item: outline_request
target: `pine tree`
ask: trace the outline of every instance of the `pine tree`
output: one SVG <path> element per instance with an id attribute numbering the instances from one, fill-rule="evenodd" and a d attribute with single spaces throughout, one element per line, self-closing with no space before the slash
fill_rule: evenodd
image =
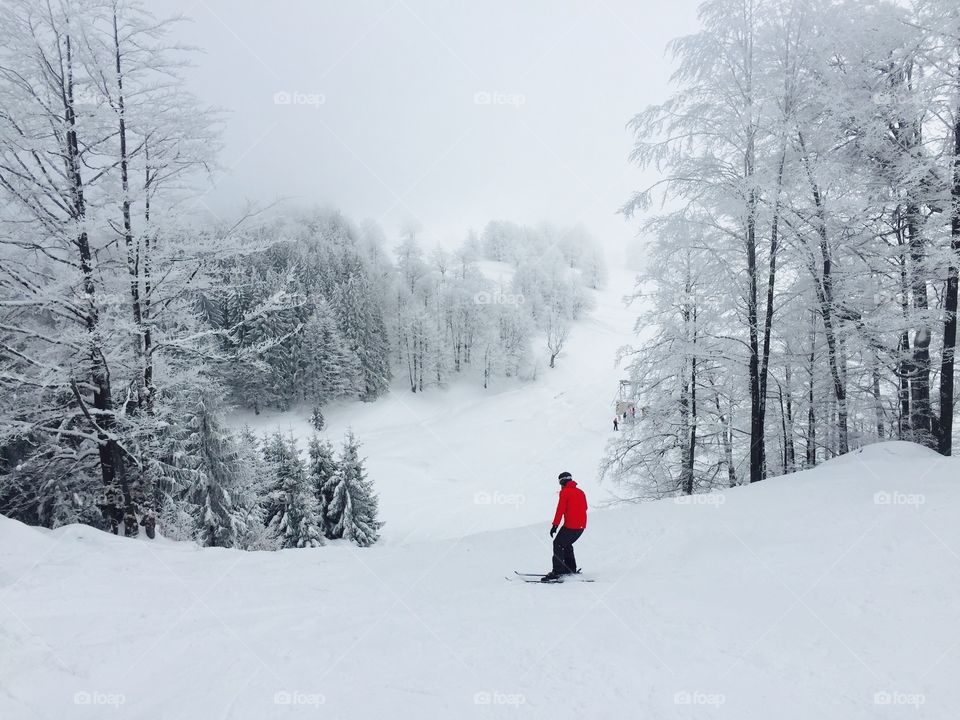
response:
<path id="1" fill-rule="evenodd" d="M 331 527 L 327 519 L 328 510 L 334 494 L 338 464 L 335 459 L 333 447 L 329 442 L 314 435 L 311 439 L 309 445 L 309 454 L 310 460 L 308 470 L 311 483 L 318 502 L 319 514 L 322 521 L 322 529 L 326 537 L 331 538 Z"/>
<path id="2" fill-rule="evenodd" d="M 358 360 L 362 375 L 362 399 L 371 401 L 386 391 L 391 377 L 388 336 L 381 309 L 374 299 L 370 283 L 365 274 L 358 272 L 350 276 L 337 291 L 336 308 L 341 330 L 349 350 Z"/>
<path id="3" fill-rule="evenodd" d="M 163 395 L 157 405 L 168 415 L 176 408 L 176 424 L 168 421 L 158 425 L 159 436 L 154 451 L 161 457 L 149 467 L 150 492 L 160 494 L 161 523 L 167 535 L 179 539 L 192 539 L 205 546 L 226 547 L 244 547 L 247 539 L 262 523 L 257 497 L 255 468 L 247 462 L 240 442 L 220 421 L 223 410 L 220 390 L 215 386 L 202 386 L 196 379 L 178 391 L 174 401 Z"/>
<path id="4" fill-rule="evenodd" d="M 278 540 L 266 526 L 265 521 L 270 494 L 274 481 L 271 465 L 265 460 L 262 442 L 249 426 L 244 426 L 238 436 L 240 459 L 244 472 L 248 474 L 251 484 L 251 492 L 255 501 L 254 515 L 257 521 L 251 524 L 246 533 L 240 538 L 239 547 L 248 550 L 276 550 L 279 546 Z"/>
<path id="5" fill-rule="evenodd" d="M 267 442 L 264 452 L 266 460 L 274 470 L 274 484 L 268 497 L 266 524 L 283 548 L 317 547 L 323 544 L 322 522 L 319 516 L 318 505 L 293 436 L 285 439 L 278 431 Z"/>
<path id="6" fill-rule="evenodd" d="M 306 400 L 322 404 L 328 400 L 345 397 L 357 397 L 363 390 L 362 373 L 358 356 L 350 350 L 337 326 L 335 318 L 329 304 L 322 300 L 316 303 L 312 313 L 304 328 L 300 351 L 301 370 L 299 380 L 300 391 Z"/>
<path id="7" fill-rule="evenodd" d="M 200 397 L 193 425 L 189 430 L 197 445 L 195 484 L 191 494 L 198 511 L 198 539 L 203 545 L 219 547 L 237 547 L 260 523 L 257 500 L 254 490 L 255 478 L 245 464 L 236 439 L 222 425 L 217 413 L 216 398 L 208 392 Z"/>
<path id="8" fill-rule="evenodd" d="M 348 539 L 361 547 L 366 547 L 375 543 L 379 538 L 379 530 L 384 524 L 378 520 L 378 499 L 373 489 L 372 482 L 367 478 L 362 459 L 359 456 L 359 444 L 351 431 L 345 440 L 338 468 L 333 479 L 333 495 L 327 513 L 327 517 L 331 530 L 331 537 Z"/>

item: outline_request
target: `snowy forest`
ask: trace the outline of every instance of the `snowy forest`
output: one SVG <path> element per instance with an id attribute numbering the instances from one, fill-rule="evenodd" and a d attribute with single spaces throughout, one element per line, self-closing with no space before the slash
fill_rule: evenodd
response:
<path id="1" fill-rule="evenodd" d="M 0 0 L 0 720 L 351 719 L 946 720 L 960 708 L 960 467 L 956 364 L 960 270 L 960 0 L 529 0 L 483 4 L 437 0 Z"/>
<path id="2" fill-rule="evenodd" d="M 648 234 L 648 269 L 637 284 L 640 342 L 624 352 L 630 366 L 630 396 L 638 409 L 636 421 L 612 446 L 604 467 L 638 499 L 710 491 L 804 469 L 863 445 L 886 439 L 911 440 L 950 456 L 955 438 L 955 360 L 960 232 L 960 20 L 954 0 L 895 2 L 717 0 L 700 6 L 701 31 L 671 43 L 674 72 L 670 97 L 636 115 L 628 124 L 636 140 L 631 160 L 659 172 L 658 182 L 631 197 L 622 210 L 628 215 L 643 211 L 643 232 Z"/>
<path id="3" fill-rule="evenodd" d="M 337 458 L 329 442 L 317 437 L 302 449 L 291 436 L 258 437 L 227 422 L 232 409 L 311 407 L 315 430 L 324 429 L 323 408 L 332 401 L 373 401 L 401 384 L 415 394 L 458 381 L 489 386 L 505 378 L 535 379 L 543 353 L 554 367 L 573 323 L 588 308 L 587 289 L 601 287 L 606 273 L 598 246 L 584 228 L 492 222 L 451 250 L 424 246 L 412 222 L 392 242 L 377 224 L 355 224 L 335 210 L 313 210 L 266 203 L 224 220 L 203 213 L 203 187 L 218 170 L 219 138 L 229 118 L 190 94 L 185 82 L 194 53 L 175 41 L 176 20 L 160 20 L 139 4 L 109 0 L 48 3 L 14 0 L 5 4 L 0 36 L 0 514 L 49 528 L 78 521 L 133 536 L 141 529 L 208 545 L 245 548 L 304 547 L 343 537 L 368 546 L 378 537 L 376 492 L 365 472 L 358 439 L 349 434 Z M 503 277 L 483 274 L 483 263 L 496 263 Z"/>

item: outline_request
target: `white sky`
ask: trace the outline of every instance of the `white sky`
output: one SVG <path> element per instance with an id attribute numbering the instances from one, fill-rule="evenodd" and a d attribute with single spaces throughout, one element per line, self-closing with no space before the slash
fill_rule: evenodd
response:
<path id="1" fill-rule="evenodd" d="M 470 2 L 443 0 L 150 0 L 148 6 L 160 15 L 182 11 L 193 22 L 179 26 L 178 39 L 203 49 L 189 75 L 194 90 L 207 102 L 229 111 L 222 162 L 228 171 L 204 200 L 217 213 L 227 212 L 247 198 L 264 203 L 285 195 L 302 204 L 336 205 L 355 221 L 376 220 L 392 238 L 406 219 L 419 221 L 424 242 L 460 242 L 470 226 L 479 230 L 490 218 L 563 224 L 581 221 L 600 240 L 621 244 L 634 235 L 636 223 L 628 223 L 614 212 L 645 180 L 626 161 L 632 143 L 624 123 L 648 104 L 664 100 L 671 66 L 664 50 L 670 38 L 696 31 L 696 0 L 582 0 L 578 1 L 538 0 Z M 276 92 L 299 93 L 290 104 L 275 103 Z"/>

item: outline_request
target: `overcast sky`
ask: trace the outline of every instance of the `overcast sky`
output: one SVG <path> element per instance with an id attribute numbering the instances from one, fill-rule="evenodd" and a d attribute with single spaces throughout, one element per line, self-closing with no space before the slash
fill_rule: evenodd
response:
<path id="1" fill-rule="evenodd" d="M 635 223 L 627 223 L 614 212 L 644 180 L 626 161 L 632 143 L 624 123 L 647 104 L 664 99 L 671 67 L 664 48 L 670 38 L 696 31 L 696 0 L 618 0 L 462 2 L 428 0 L 151 0 L 148 5 L 159 14 L 182 12 L 192 21 L 179 27 L 179 38 L 204 50 L 189 74 L 191 85 L 206 102 L 229 110 L 222 164 L 228 170 L 205 200 L 218 214 L 249 198 L 263 203 L 285 195 L 302 204 L 336 205 L 354 220 L 374 219 L 394 238 L 407 218 L 420 222 L 423 241 L 460 241 L 471 226 L 479 230 L 490 218 L 563 224 L 580 221 L 598 238 L 621 244 L 635 234 Z"/>

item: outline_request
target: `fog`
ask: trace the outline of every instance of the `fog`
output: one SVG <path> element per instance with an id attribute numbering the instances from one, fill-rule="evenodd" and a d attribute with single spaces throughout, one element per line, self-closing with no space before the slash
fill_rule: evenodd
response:
<path id="1" fill-rule="evenodd" d="M 335 206 L 357 221 L 374 220 L 393 238 L 405 223 L 415 222 L 424 243 L 453 243 L 494 217 L 522 222 L 582 223 L 602 242 L 622 247 L 637 232 L 616 210 L 646 179 L 627 162 L 632 140 L 624 125 L 634 113 L 664 97 L 671 68 L 665 49 L 669 39 L 695 30 L 696 2 L 572 2 L 472 3 L 414 0 L 239 2 L 232 0 L 153 0 L 148 6 L 159 14 L 182 14 L 190 20 L 178 26 L 177 40 L 203 49 L 187 74 L 192 88 L 206 102 L 227 111 L 222 170 L 200 203 L 213 213 L 225 216 L 247 199 L 263 204 L 282 197 L 295 204 Z"/>

